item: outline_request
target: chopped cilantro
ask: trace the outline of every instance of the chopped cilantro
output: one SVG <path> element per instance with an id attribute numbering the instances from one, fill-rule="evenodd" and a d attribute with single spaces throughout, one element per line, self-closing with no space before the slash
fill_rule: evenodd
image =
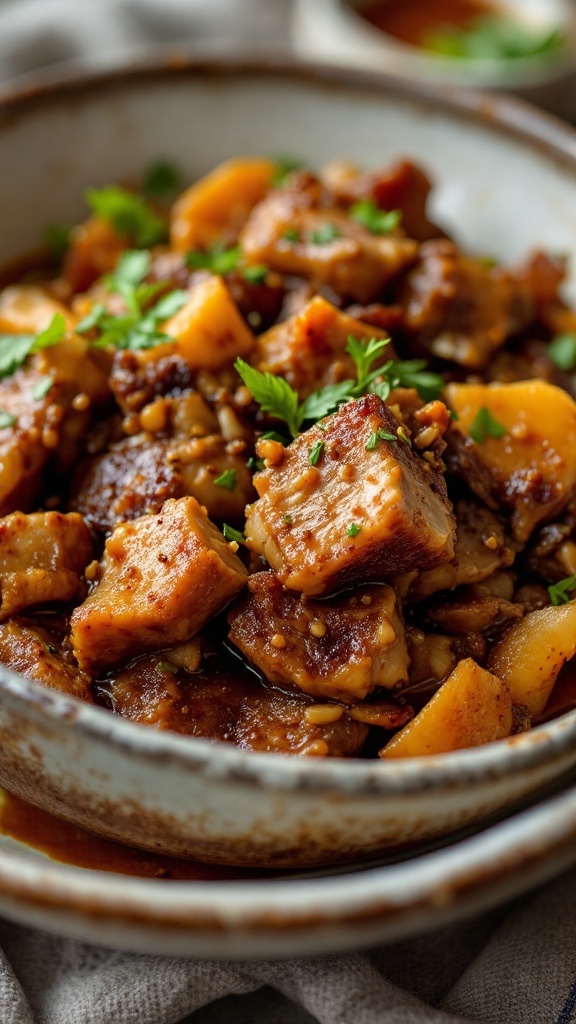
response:
<path id="1" fill-rule="evenodd" d="M 380 429 L 371 434 L 364 448 L 369 451 L 374 450 L 377 446 L 380 440 L 393 441 L 397 442 L 398 438 L 396 435 Z"/>
<path id="2" fill-rule="evenodd" d="M 370 232 L 377 235 L 388 234 L 398 226 L 402 217 L 402 212 L 398 210 L 387 211 L 380 208 L 373 200 L 367 199 L 363 199 L 353 204 L 350 208 L 350 216 Z"/>
<path id="3" fill-rule="evenodd" d="M 556 606 L 567 603 L 571 600 L 571 595 L 576 589 L 576 576 L 570 576 L 548 587 L 548 591 L 552 605 Z"/>
<path id="4" fill-rule="evenodd" d="M 488 436 L 498 438 L 502 437 L 508 433 L 507 428 L 495 419 L 489 410 L 486 406 L 482 406 L 479 410 L 469 428 L 469 433 L 473 440 L 478 444 L 483 443 Z"/>
<path id="5" fill-rule="evenodd" d="M 241 544 L 246 544 L 245 539 L 243 533 L 235 529 L 227 524 L 223 524 L 222 532 L 226 540 L 230 542 Z"/>
<path id="6" fill-rule="evenodd" d="M 347 536 L 352 538 L 358 535 L 361 531 L 361 526 L 357 525 L 356 523 L 352 523 L 348 528 L 347 532 Z"/>
<path id="7" fill-rule="evenodd" d="M 237 484 L 237 475 L 235 469 L 231 469 L 225 471 L 217 477 L 214 481 L 215 484 L 227 490 L 231 493 L 235 491 Z"/>
<path id="8" fill-rule="evenodd" d="M 255 456 L 251 456 L 247 461 L 246 465 L 249 470 L 253 472 L 261 472 L 264 468 L 264 464 L 263 460 L 258 458 Z"/>
<path id="9" fill-rule="evenodd" d="M 325 447 L 325 443 L 322 441 L 316 441 L 311 447 L 309 451 L 308 458 L 309 463 L 313 466 L 317 465 L 324 451 Z"/>
<path id="10" fill-rule="evenodd" d="M 234 365 L 242 380 L 264 412 L 269 413 L 287 424 L 290 434 L 294 437 L 300 432 L 301 418 L 298 396 L 285 379 L 267 372 L 261 372 L 255 369 L 239 357 Z"/>
<path id="11" fill-rule="evenodd" d="M 3 429 L 11 427 L 16 423 L 16 417 L 4 410 L 0 408 L 0 429 Z"/>
<path id="12" fill-rule="evenodd" d="M 85 195 L 86 202 L 96 215 L 109 222 L 117 233 L 132 240 L 137 248 L 145 248 L 158 243 L 166 237 L 166 223 L 150 207 L 144 200 L 134 193 L 115 185 L 111 185 L 100 189 L 88 189 Z"/>
<path id="13" fill-rule="evenodd" d="M 341 237 L 342 233 L 338 227 L 334 223 L 327 222 L 318 229 L 311 233 L 310 239 L 314 245 L 325 245 Z"/>
<path id="14" fill-rule="evenodd" d="M 548 347 L 547 354 L 549 358 L 559 370 L 570 372 L 576 369 L 576 333 L 569 332 L 555 336 Z"/>
<path id="15" fill-rule="evenodd" d="M 35 400 L 41 400 L 46 396 L 53 386 L 54 382 L 53 378 L 49 376 L 42 376 L 33 388 L 32 395 Z"/>
<path id="16" fill-rule="evenodd" d="M 142 188 L 144 193 L 152 197 L 163 199 L 169 198 L 175 194 L 181 187 L 181 176 L 177 167 L 169 161 L 163 160 L 158 160 L 149 167 L 145 174 Z"/>
<path id="17" fill-rule="evenodd" d="M 289 514 L 285 514 L 282 518 L 282 523 L 285 525 L 292 525 L 293 523 L 293 517 Z"/>
<path id="18" fill-rule="evenodd" d="M 239 246 L 226 249 L 219 245 L 215 245 L 207 252 L 193 250 L 186 254 L 185 261 L 188 267 L 192 269 L 206 269 L 215 274 L 222 276 L 232 271 L 237 269 L 241 258 L 241 251 Z"/>

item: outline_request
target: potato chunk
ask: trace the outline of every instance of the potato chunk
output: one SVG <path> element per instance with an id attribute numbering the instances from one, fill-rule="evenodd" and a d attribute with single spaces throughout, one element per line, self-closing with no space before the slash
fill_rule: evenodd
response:
<path id="1" fill-rule="evenodd" d="M 90 534 L 80 515 L 73 513 L 67 515 L 54 511 L 27 514 L 16 512 L 0 520 L 0 622 L 28 607 L 55 601 L 70 601 L 81 593 L 81 575 L 92 557 L 93 549 Z"/>
<path id="2" fill-rule="evenodd" d="M 277 165 L 272 161 L 260 158 L 243 157 L 227 160 L 191 186 L 178 198 L 173 207 L 170 228 L 171 246 L 179 252 L 194 248 L 208 248 L 224 233 L 234 235 L 244 222 L 251 208 L 262 199 L 271 184 Z"/>
<path id="3" fill-rule="evenodd" d="M 576 462 L 573 454 L 576 449 L 576 404 L 565 391 L 542 381 L 529 381 L 506 384 L 449 384 L 446 390 L 447 400 L 458 416 L 453 430 L 468 435 L 480 410 L 487 409 L 493 418 L 506 432 L 498 438 L 489 434 L 475 446 L 477 458 L 490 475 L 494 497 L 511 510 L 514 537 L 524 543 L 538 524 L 549 519 L 560 510 L 572 494 L 576 483 Z M 472 470 L 466 480 L 475 490 L 475 476 Z"/>
<path id="4" fill-rule="evenodd" d="M 312 427 L 279 453 L 280 462 L 255 475 L 254 484 L 261 498 L 248 509 L 246 536 L 249 547 L 265 557 L 286 587 L 314 596 L 357 583 L 388 580 L 399 573 L 432 567 L 452 558 L 454 547 L 454 522 L 443 479 L 395 434 L 399 423 L 377 395 L 369 395 L 345 405 L 321 426 Z M 321 446 L 317 465 L 310 465 L 309 454 L 317 445 Z M 378 435 L 375 446 L 367 450 L 367 443 L 373 434 Z M 391 433 L 396 440 L 385 439 Z"/>
<path id="5" fill-rule="evenodd" d="M 359 340 L 387 337 L 386 333 L 342 312 L 321 296 L 315 296 L 299 313 L 271 328 L 257 339 L 257 347 L 253 361 L 258 369 L 285 377 L 302 399 L 322 387 L 335 382 L 355 377 L 355 367 L 351 358 L 346 352 L 348 337 L 352 335 Z M 393 358 L 393 352 L 386 348 L 386 358 Z"/>
<path id="6" fill-rule="evenodd" d="M 472 659 L 465 659 L 459 663 L 428 703 L 379 753 L 383 759 L 402 757 L 425 756 L 484 744 L 510 736 L 512 729 L 512 698 L 506 685 L 494 675 L 478 666 Z"/>
<path id="7" fill-rule="evenodd" d="M 539 716 L 543 711 L 562 665 L 576 655 L 576 602 L 557 607 L 552 606 L 530 612 L 520 621 L 510 627 L 493 649 L 489 661 L 489 668 L 506 683 L 515 702 L 526 705 L 533 718 Z"/>
<path id="8" fill-rule="evenodd" d="M 280 686 L 295 687 L 315 697 L 324 697 L 348 703 L 361 700 L 379 685 L 391 688 L 408 677 L 408 655 L 397 594 L 390 586 L 365 587 L 350 594 L 324 601 L 302 600 L 298 595 L 285 590 L 273 572 L 262 572 L 251 577 L 246 594 L 229 614 L 230 639 L 252 663 L 260 669 L 269 681 Z"/>
<path id="9" fill-rule="evenodd" d="M 193 497 L 167 500 L 160 514 L 145 516 L 117 528 L 107 542 L 101 569 L 100 581 L 84 603 L 77 607 L 71 618 L 73 649 L 81 667 L 87 670 L 114 665 L 144 650 L 183 642 L 195 635 L 210 618 L 223 608 L 245 584 L 247 570 Z"/>
<path id="10" fill-rule="evenodd" d="M 180 355 L 192 369 L 215 370 L 239 356 L 246 356 L 255 346 L 254 336 L 244 321 L 223 279 L 215 275 L 203 279 L 192 288 L 189 300 L 176 314 L 164 323 L 162 330 L 176 341 Z"/>

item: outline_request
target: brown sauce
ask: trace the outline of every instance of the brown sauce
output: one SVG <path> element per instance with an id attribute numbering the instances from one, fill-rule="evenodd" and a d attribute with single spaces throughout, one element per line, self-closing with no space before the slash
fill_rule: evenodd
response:
<path id="1" fill-rule="evenodd" d="M 390 1 L 373 3 L 359 9 L 360 15 L 375 27 L 405 43 L 415 46 L 423 46 L 433 33 L 448 28 L 466 29 L 481 17 L 495 14 L 495 6 L 482 0 L 388 0 Z"/>
<path id="2" fill-rule="evenodd" d="M 0 790 L 0 833 L 32 847 L 57 861 L 79 867 L 155 879 L 212 881 L 260 879 L 274 877 L 287 872 L 220 866 L 147 852 L 105 839 L 75 825 L 62 821 L 10 794 Z"/>

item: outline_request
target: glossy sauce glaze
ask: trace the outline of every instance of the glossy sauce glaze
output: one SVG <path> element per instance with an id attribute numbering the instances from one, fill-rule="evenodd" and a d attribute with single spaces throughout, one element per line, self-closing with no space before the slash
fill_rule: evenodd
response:
<path id="1" fill-rule="evenodd" d="M 436 32 L 448 28 L 466 29 L 481 17 L 496 14 L 496 8 L 483 0 L 390 0 L 358 7 L 358 12 L 373 26 L 405 43 L 416 46 L 424 46 L 428 38 Z"/>

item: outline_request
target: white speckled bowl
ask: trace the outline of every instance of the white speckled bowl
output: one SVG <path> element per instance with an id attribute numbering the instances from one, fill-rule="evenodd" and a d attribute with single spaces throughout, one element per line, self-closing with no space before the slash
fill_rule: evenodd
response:
<path id="1" fill-rule="evenodd" d="M 229 58 L 221 63 L 183 62 L 73 80 L 7 95 L 0 102 L 0 194 L 3 198 L 0 261 L 33 247 L 44 224 L 80 217 L 84 187 L 132 176 L 159 156 L 175 159 L 192 178 L 235 153 L 292 153 L 317 163 L 342 155 L 373 166 L 406 155 L 421 162 L 437 182 L 434 214 L 467 248 L 513 261 L 537 244 L 555 251 L 576 252 L 576 136 L 558 123 L 512 101 L 428 89 L 389 78 Z M 576 765 L 576 713 L 501 743 L 473 750 L 405 762 L 321 761 L 242 752 L 229 746 L 162 733 L 115 718 L 106 711 L 79 703 L 2 670 L 0 674 L 0 783 L 36 805 L 107 836 L 152 849 L 227 863 L 298 866 L 349 861 L 458 829 L 530 794 Z"/>

